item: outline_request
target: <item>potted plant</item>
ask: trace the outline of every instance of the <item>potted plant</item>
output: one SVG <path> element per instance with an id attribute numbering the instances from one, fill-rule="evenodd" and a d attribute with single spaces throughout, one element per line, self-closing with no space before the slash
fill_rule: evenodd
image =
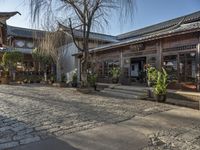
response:
<path id="1" fill-rule="evenodd" d="M 66 77 L 64 73 L 62 73 L 61 76 L 61 82 L 64 83 L 66 82 Z"/>
<path id="2" fill-rule="evenodd" d="M 72 77 L 72 87 L 77 87 L 78 83 L 77 85 L 77 78 L 78 80 L 77 73 L 75 71 Z"/>
<path id="3" fill-rule="evenodd" d="M 52 74 L 50 77 L 49 84 L 53 84 L 56 80 L 56 76 Z"/>
<path id="4" fill-rule="evenodd" d="M 168 85 L 167 83 L 168 75 L 164 68 L 163 67 L 161 71 L 157 71 L 157 78 L 156 83 L 153 88 L 153 92 L 156 100 L 160 102 L 164 102 L 166 101 L 167 85 Z"/>
<path id="5" fill-rule="evenodd" d="M 112 76 L 112 82 L 116 84 L 116 83 L 120 82 L 119 81 L 120 74 L 121 72 L 119 67 L 115 67 L 113 68 L 112 68 L 111 72 L 110 72 Z"/>
<path id="6" fill-rule="evenodd" d="M 1 83 L 4 84 L 9 84 L 9 72 L 4 70 L 2 73 L 1 78 Z"/>
<path id="7" fill-rule="evenodd" d="M 91 87 L 93 87 L 96 92 L 96 87 L 97 75 L 95 74 L 88 74 L 88 83 L 89 83 Z"/>
<path id="8" fill-rule="evenodd" d="M 148 87 L 150 87 L 154 86 L 155 82 L 156 84 L 157 75 L 157 71 L 155 67 L 148 66 L 147 69 L 147 83 Z"/>

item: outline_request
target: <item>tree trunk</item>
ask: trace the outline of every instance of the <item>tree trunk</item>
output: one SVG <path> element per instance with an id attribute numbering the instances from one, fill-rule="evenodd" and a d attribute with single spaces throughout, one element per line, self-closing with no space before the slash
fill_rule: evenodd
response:
<path id="1" fill-rule="evenodd" d="M 87 79 L 88 77 L 88 64 L 89 60 L 87 59 L 89 59 L 88 54 L 89 56 L 88 51 L 88 42 L 86 42 L 85 47 L 84 45 L 85 49 L 83 58 L 84 62 L 82 64 L 82 71 L 81 75 L 82 85 L 84 87 L 88 87 L 89 86 L 88 83 Z"/>
<path id="2" fill-rule="evenodd" d="M 81 75 L 82 85 L 80 86 L 87 87 L 88 86 L 87 79 L 87 71 L 88 67 L 87 69 L 88 64 L 87 66 L 87 61 L 86 58 L 82 65 L 82 71 Z"/>
<path id="3" fill-rule="evenodd" d="M 44 79 L 46 83 L 47 81 L 47 74 L 46 69 L 44 73 Z"/>
<path id="4" fill-rule="evenodd" d="M 61 82 L 61 68 L 59 60 L 57 60 L 56 65 L 56 76 L 57 82 Z"/>
<path id="5" fill-rule="evenodd" d="M 17 80 L 16 79 L 16 73 L 14 69 L 12 72 L 13 81 Z"/>

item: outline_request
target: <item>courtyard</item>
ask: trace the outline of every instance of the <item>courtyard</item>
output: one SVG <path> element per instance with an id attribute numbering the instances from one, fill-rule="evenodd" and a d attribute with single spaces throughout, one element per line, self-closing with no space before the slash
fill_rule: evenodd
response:
<path id="1" fill-rule="evenodd" d="M 126 137 L 126 144 L 128 150 L 138 139 L 137 145 L 140 146 L 132 149 L 152 149 L 166 147 L 184 149 L 180 146 L 186 146 L 186 149 L 198 149 L 200 146 L 200 122 L 199 111 L 179 107 L 166 104 L 140 100 L 131 100 L 114 98 L 92 94 L 82 94 L 71 88 L 55 88 L 36 84 L 30 85 L 0 85 L 0 149 L 20 149 L 24 147 L 29 146 L 34 147 L 35 143 L 40 143 L 53 139 L 64 141 L 65 143 L 72 142 L 73 147 L 81 149 L 90 149 L 90 144 L 87 143 L 87 148 L 83 148 L 82 142 L 87 142 L 92 140 L 100 142 L 112 135 L 112 142 L 109 144 L 113 144 L 116 142 L 123 147 L 123 136 Z M 113 149 L 105 146 L 108 141 L 102 145 L 95 144 L 95 149 Z M 105 136 L 104 138 L 98 138 L 99 132 Z M 82 140 L 80 134 L 86 134 Z M 137 135 L 141 135 L 143 139 L 140 139 Z M 135 137 L 132 140 L 131 136 Z M 92 138 L 90 137 L 92 133 Z"/>

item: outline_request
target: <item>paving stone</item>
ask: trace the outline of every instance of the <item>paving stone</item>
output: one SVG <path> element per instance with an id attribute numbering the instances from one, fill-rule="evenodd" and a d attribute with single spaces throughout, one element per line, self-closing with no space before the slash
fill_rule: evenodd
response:
<path id="1" fill-rule="evenodd" d="M 7 126 L 0 128 L 0 132 L 3 132 L 11 129 L 13 127 Z"/>
<path id="2" fill-rule="evenodd" d="M 14 141 L 19 140 L 20 140 L 28 138 L 33 138 L 33 135 L 29 134 L 24 134 L 26 135 L 17 135 L 13 136 L 13 140 L 16 140 Z"/>
<path id="3" fill-rule="evenodd" d="M 20 144 L 26 144 L 34 142 L 40 141 L 40 137 L 38 136 L 34 137 L 27 138 L 20 140 Z"/>
<path id="4" fill-rule="evenodd" d="M 27 134 L 33 132 L 33 128 L 27 128 L 18 132 L 17 133 L 18 135 L 22 135 Z"/>
<path id="5" fill-rule="evenodd" d="M 47 87 L 36 85 L 32 85 L 18 86 L 0 85 L 0 97 L 1 101 L 0 106 L 0 139 L 4 142 L 10 141 L 10 146 L 14 146 L 20 144 L 26 144 L 48 138 L 52 136 L 58 137 L 64 135 L 108 124 L 114 124 L 131 118 L 139 114 L 143 116 L 168 110 L 174 108 L 174 106 L 158 103 L 157 105 L 153 102 L 137 100 L 128 100 L 106 97 L 96 95 L 87 95 L 79 93 L 74 89 Z M 2 146 L 6 147 L 6 144 Z M 8 143 L 7 147 L 9 147 Z"/>
<path id="6" fill-rule="evenodd" d="M 10 148 L 18 146 L 20 144 L 17 142 L 10 142 L 6 143 L 0 144 L 0 150 L 4 150 Z"/>
<path id="7" fill-rule="evenodd" d="M 7 137 L 5 138 L 0 138 L 0 144 L 5 143 L 12 141 L 12 138 L 11 137 Z"/>

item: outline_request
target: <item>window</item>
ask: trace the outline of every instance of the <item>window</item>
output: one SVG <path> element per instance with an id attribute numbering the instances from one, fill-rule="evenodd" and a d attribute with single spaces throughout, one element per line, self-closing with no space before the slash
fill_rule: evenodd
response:
<path id="1" fill-rule="evenodd" d="M 196 78 L 196 54 L 195 52 L 191 52 L 189 53 L 184 53 L 180 54 L 180 65 L 179 63 L 180 71 L 180 77 L 181 81 L 188 82 L 195 82 Z"/>
<path id="2" fill-rule="evenodd" d="M 168 55 L 170 56 L 165 56 L 164 58 L 164 62 L 163 64 L 169 76 L 169 78 L 172 82 L 172 80 L 176 80 L 178 79 L 177 74 L 178 76 L 177 60 L 177 55 Z"/>
<path id="3" fill-rule="evenodd" d="M 28 42 L 27 45 L 28 48 L 33 48 L 34 46 L 35 45 L 31 42 Z"/>
<path id="4" fill-rule="evenodd" d="M 20 40 L 16 40 L 15 42 L 15 46 L 20 47 L 24 47 L 25 46 L 25 42 Z"/>
<path id="5" fill-rule="evenodd" d="M 110 73 L 111 69 L 115 67 L 115 68 L 118 67 L 119 67 L 119 61 L 118 60 L 112 61 L 114 60 L 106 60 L 108 61 L 104 61 L 103 65 L 104 63 L 104 71 L 103 69 L 104 75 L 103 73 L 104 77 L 109 77 L 112 75 Z"/>

